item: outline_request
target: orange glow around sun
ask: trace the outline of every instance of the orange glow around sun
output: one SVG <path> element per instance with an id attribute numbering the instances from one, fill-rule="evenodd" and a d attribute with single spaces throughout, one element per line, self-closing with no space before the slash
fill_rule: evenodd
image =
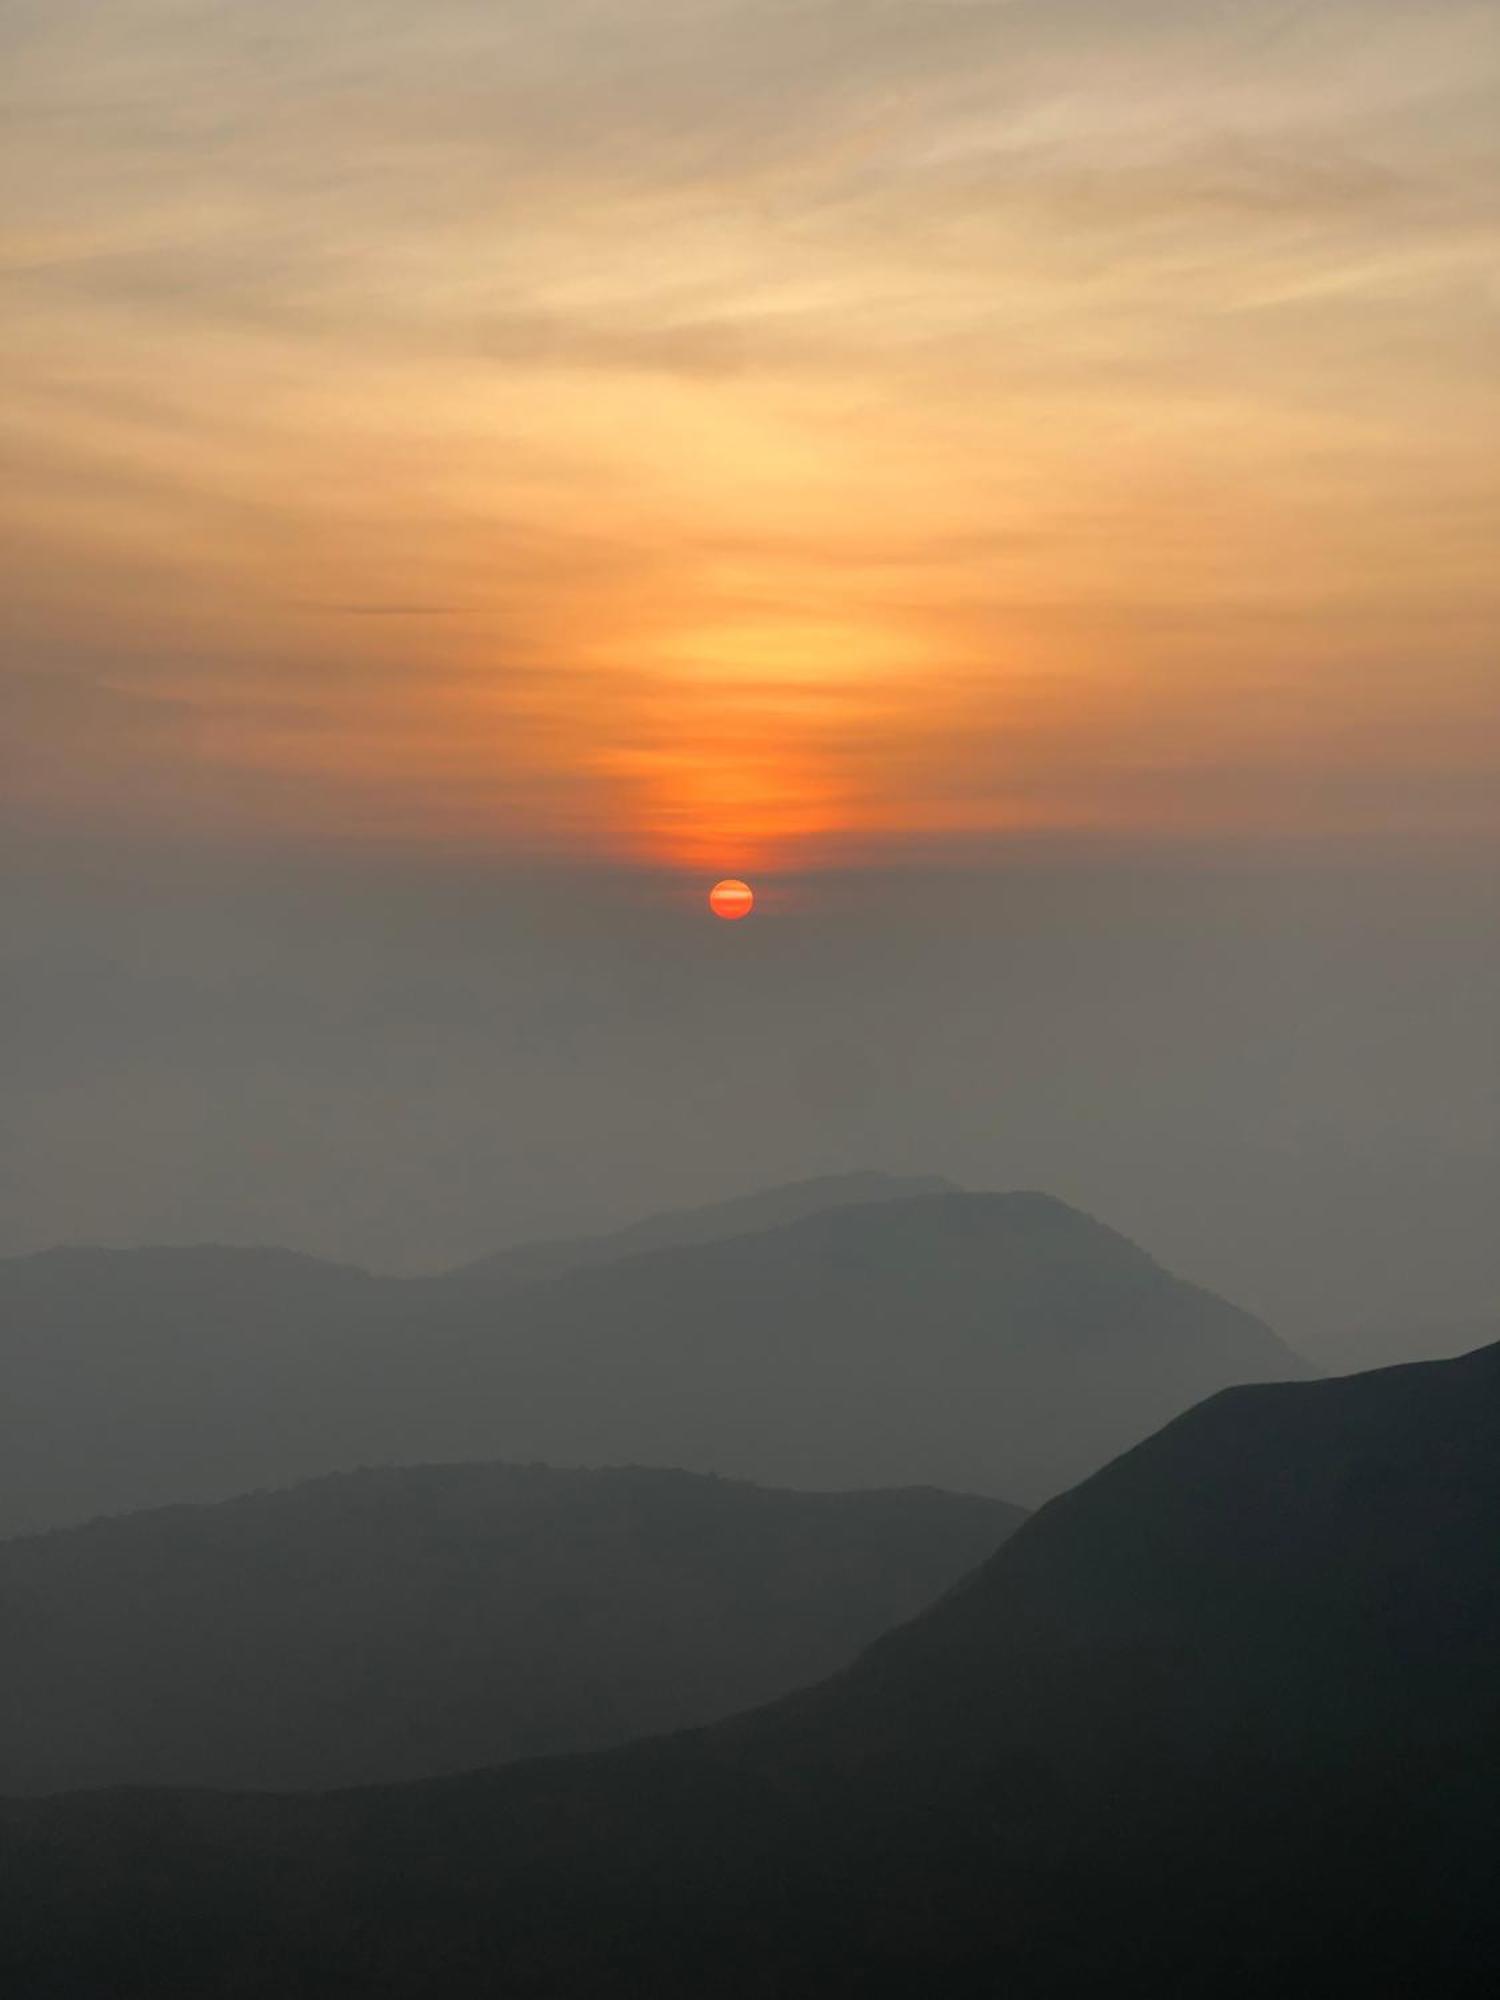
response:
<path id="1" fill-rule="evenodd" d="M 717 690 L 678 688 L 651 703 L 646 722 L 657 730 L 657 740 L 610 753 L 601 763 L 617 784 L 619 824 L 615 837 L 625 849 L 655 864 L 696 872 L 720 865 L 727 852 L 747 867 L 768 866 L 794 858 L 805 861 L 854 820 L 856 802 L 837 758 L 797 714 L 716 697 Z"/>
<path id="2" fill-rule="evenodd" d="M 635 69 L 626 38 L 573 36 L 570 7 L 487 8 L 364 9 L 360 89 L 326 89 L 345 57 L 329 8 L 278 52 L 276 119 L 231 7 L 197 7 L 185 42 L 158 0 L 30 9 L 6 81 L 47 113 L 21 122 L 0 205 L 20 307 L 0 324 L 8 444 L 22 465 L 0 505 L 27 667 L 0 675 L 28 754 L 6 771 L 6 827 L 327 852 L 452 850 L 506 863 L 550 856 L 670 880 L 694 909 L 726 865 L 762 882 L 762 916 L 801 878 L 918 856 L 963 866 L 1020 838 L 1270 841 L 1500 837 L 1493 311 L 1488 94 L 1500 53 L 1431 6 L 1318 9 L 1318 55 L 1349 87 L 1312 90 L 1300 39 L 1264 40 L 1247 0 L 1243 66 L 1187 5 L 1164 11 L 1147 119 L 1129 10 L 928 7 L 919 86 L 906 88 L 907 36 L 866 33 L 863 8 L 828 8 L 827 58 L 809 64 L 804 7 L 618 7 L 643 30 L 692 13 L 669 67 Z M 1434 208 L 1396 202 L 1373 255 L 1371 205 L 1335 189 L 1325 162 L 1371 159 L 1370 184 L 1444 190 Z M 1367 16 L 1390 28 L 1391 76 L 1370 52 Z M 212 132 L 184 129 L 181 104 L 210 101 Z"/>
<path id="3" fill-rule="evenodd" d="M 755 894 L 748 884 L 736 878 L 728 878 L 716 884 L 709 894 L 709 906 L 716 917 L 730 922 L 746 918 L 754 908 Z"/>

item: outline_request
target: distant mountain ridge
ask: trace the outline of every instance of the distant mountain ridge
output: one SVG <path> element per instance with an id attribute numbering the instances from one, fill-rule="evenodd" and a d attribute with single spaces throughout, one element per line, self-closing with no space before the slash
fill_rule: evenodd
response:
<path id="1" fill-rule="evenodd" d="M 819 1210 L 756 1233 L 653 1249 L 521 1285 L 456 1278 L 405 1282 L 271 1252 L 72 1252 L 0 1263 L 0 1396 L 13 1429 L 0 1465 L 0 1532 L 20 1532 L 163 1502 L 217 1498 L 353 1466 L 494 1459 L 675 1466 L 797 1488 L 933 1486 L 1031 1503 L 1060 1489 L 1218 1386 L 1308 1372 L 1260 1320 L 1173 1276 L 1117 1233 L 1044 1194 L 937 1194 Z"/>
<path id="2" fill-rule="evenodd" d="M 960 1193 L 956 1184 L 939 1175 L 893 1175 L 877 1170 L 860 1170 L 800 1180 L 690 1208 L 654 1214 L 617 1229 L 580 1236 L 530 1241 L 413 1278 L 390 1277 L 340 1259 L 274 1245 L 209 1243 L 114 1246 L 71 1242 L 0 1259 L 0 1272 L 9 1268 L 80 1279 L 107 1266 L 137 1273 L 152 1272 L 185 1284 L 214 1265 L 232 1266 L 240 1278 L 251 1283 L 295 1278 L 317 1283 L 410 1283 L 418 1288 L 460 1279 L 502 1288 L 544 1281 L 571 1271 L 649 1251 L 758 1233 L 825 1210 L 937 1193 Z"/>
<path id="3" fill-rule="evenodd" d="M 1235 1389 L 1213 1397 L 1035 1516 L 963 1584 L 824 1685 L 729 1722 L 608 1753 L 302 1802 L 163 1793 L 103 1794 L 0 1807 L 0 1966 L 24 2000 L 108 1992 L 118 2000 L 306 2000 L 378 1992 L 390 2000 L 468 2000 L 500 1991 L 530 2000 L 732 2000 L 1019 1996 L 1312 1993 L 1344 1980 L 1370 1994 L 1484 1992 L 1500 1942 L 1500 1817 L 1500 1346 L 1457 1360 L 1340 1379 Z"/>
<path id="4" fill-rule="evenodd" d="M 959 1192 L 954 1184 L 937 1175 L 899 1176 L 869 1170 L 803 1180 L 705 1206 L 653 1216 L 613 1232 L 577 1238 L 526 1244 L 469 1263 L 443 1275 L 488 1283 L 527 1284 L 636 1254 L 763 1232 L 820 1212 L 929 1194 Z"/>
<path id="5" fill-rule="evenodd" d="M 993 1493 L 1007 1480 L 1026 1505 L 1049 1496 L 1212 1390 L 1235 1382 L 1295 1378 L 1311 1372 L 1260 1320 L 1173 1276 L 1126 1238 L 1048 1195 L 938 1195 L 812 1214 L 764 1234 L 640 1255 L 621 1265 L 573 1272 L 525 1294 L 507 1320 L 508 1382 L 538 1455 L 564 1460 L 678 1462 L 791 1485 L 935 1484 Z M 484 1373 L 480 1350 L 470 1335 L 452 1357 Z"/>
<path id="6" fill-rule="evenodd" d="M 286 1789 L 416 1777 L 582 1748 L 715 1719 L 833 1673 L 882 1630 L 921 1609 L 992 1551 L 1024 1516 L 1002 1502 L 933 1492 L 798 1494 L 646 1468 L 565 1472 L 541 1465 L 464 1465 L 357 1472 L 207 1506 L 166 1508 L 0 1544 L 0 1794 L 143 1783 Z"/>

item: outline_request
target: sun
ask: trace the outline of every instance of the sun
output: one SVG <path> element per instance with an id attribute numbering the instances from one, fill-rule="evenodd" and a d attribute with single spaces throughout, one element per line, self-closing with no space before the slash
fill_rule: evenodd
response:
<path id="1" fill-rule="evenodd" d="M 752 912 L 755 900 L 754 892 L 747 883 L 735 877 L 719 881 L 709 893 L 709 906 L 715 916 L 726 921 L 733 921 L 745 918 Z"/>

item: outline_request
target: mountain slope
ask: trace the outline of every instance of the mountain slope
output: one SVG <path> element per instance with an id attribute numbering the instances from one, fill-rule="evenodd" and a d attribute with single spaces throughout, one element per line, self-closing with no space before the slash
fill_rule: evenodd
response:
<path id="1" fill-rule="evenodd" d="M 712 1241 L 841 1205 L 943 1189 L 941 1179 L 862 1172 L 799 1182 L 702 1208 L 652 1217 L 612 1235 L 524 1245 L 453 1272 L 406 1281 L 282 1249 L 210 1245 L 111 1249 L 70 1246 L 0 1261 L 0 1535 L 24 1534 L 133 1508 L 226 1497 L 247 1487 L 308 1477 L 380 1454 L 360 1451 L 360 1413 L 371 1399 L 360 1383 L 372 1357 L 365 1322 L 420 1329 L 468 1306 L 482 1314 L 507 1291 L 675 1243 Z M 351 1418 L 336 1449 L 325 1417 L 304 1421 L 299 1405 L 334 1390 L 341 1375 L 351 1384 Z M 405 1463 L 424 1454 L 397 1436 L 388 1454 Z M 494 1456 L 493 1440 L 484 1438 L 475 1455 Z M 438 1440 L 436 1455 L 463 1455 Z"/>
<path id="2" fill-rule="evenodd" d="M 881 1631 L 920 1609 L 991 1552 L 1022 1516 L 1002 1503 L 926 1491 L 798 1495 L 664 1471 L 563 1472 L 544 1466 L 473 1465 L 357 1473 L 211 1506 L 170 1508 L 0 1545 L 0 1794 L 137 1782 L 287 1788 L 420 1776 L 611 1742 L 720 1717 L 832 1673 Z"/>
<path id="3" fill-rule="evenodd" d="M 444 1364 L 469 1379 L 476 1404 L 503 1408 L 507 1454 L 523 1451 L 558 1461 L 628 1460 L 679 1464 L 794 1486 L 932 1484 L 1035 1501 L 1058 1491 L 1208 1392 L 1231 1383 L 1301 1375 L 1306 1368 L 1255 1318 L 1172 1276 L 1126 1239 L 1047 1195 L 953 1195 L 916 1198 L 818 1214 L 763 1234 L 638 1257 L 600 1272 L 575 1272 L 512 1301 L 499 1340 L 489 1328 L 453 1328 Z"/>
<path id="4" fill-rule="evenodd" d="M 261 1287 L 265 1266 L 249 1253 L 202 1253 L 192 1270 L 223 1272 L 217 1292 L 199 1282 L 154 1294 L 130 1258 L 96 1254 L 88 1290 L 17 1290 L 17 1273 L 0 1268 L 0 1391 L 11 1432 L 0 1466 L 0 1525 L 15 1531 L 166 1501 L 212 1498 L 360 1464 L 492 1459 L 671 1465 L 798 1488 L 930 1485 L 1030 1502 L 1060 1489 L 1216 1387 L 1306 1372 L 1263 1323 L 1171 1275 L 1116 1233 L 1045 1195 L 932 1195 L 818 1213 L 755 1235 L 644 1253 L 497 1296 L 459 1282 L 399 1283 L 316 1265 L 278 1292 Z"/>
<path id="5" fill-rule="evenodd" d="M 1481 1992 L 1500 1938 L 1493 1884 L 1500 1839 L 1500 1347 L 1463 1359 L 1341 1380 L 1239 1390 L 1215 1397 L 1036 1516 L 965 1584 L 826 1685 L 711 1730 L 485 1776 L 295 1802 L 165 1794 L 101 1795 L 6 1807 L 0 1889 L 0 1964 L 18 1995 L 478 1996 L 798 1996 L 1314 1992 L 1339 1979 L 1381 1994 Z"/>

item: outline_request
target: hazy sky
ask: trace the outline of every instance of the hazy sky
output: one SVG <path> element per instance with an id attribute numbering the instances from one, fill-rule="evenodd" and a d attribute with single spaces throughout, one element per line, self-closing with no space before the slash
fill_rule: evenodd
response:
<path id="1" fill-rule="evenodd" d="M 0 0 L 4 116 L 5 790 L 13 1079 L 7 1247 L 75 1235 L 265 1235 L 412 1262 L 802 1170 L 868 1162 L 1040 1185 L 1126 1208 L 1225 1283 L 1291 1258 L 1259 1303 L 1337 1313 L 1389 1289 L 1367 1270 L 1417 1183 L 1437 1217 L 1495 1187 L 1494 866 L 1499 853 L 1500 13 L 1490 0 L 1170 0 Z M 1285 1163 L 1322 1188 L 1378 1180 L 1358 1247 L 1331 1251 Z M 733 871 L 768 891 L 753 922 L 721 935 L 698 912 L 705 883 Z M 1474 1267 L 1452 1296 L 1472 1305 L 1500 1273 L 1434 1222 L 1420 1256 Z M 1233 1231 L 1234 1174 L 1254 1178 L 1262 1220 Z M 1300 1228 L 1327 1253 L 1316 1282 L 1282 1240 Z"/>
<path id="2" fill-rule="evenodd" d="M 12 693 L 30 742 L 18 810 L 29 818 L 632 855 L 723 871 L 1020 828 L 1497 831 L 1495 687 L 1500 12 L 1488 1 L 1081 5 L 1079 0 L 73 0 L 10 0 L 1 8 L 8 141 L 6 377 L 16 478 L 7 507 L 16 612 Z"/>

